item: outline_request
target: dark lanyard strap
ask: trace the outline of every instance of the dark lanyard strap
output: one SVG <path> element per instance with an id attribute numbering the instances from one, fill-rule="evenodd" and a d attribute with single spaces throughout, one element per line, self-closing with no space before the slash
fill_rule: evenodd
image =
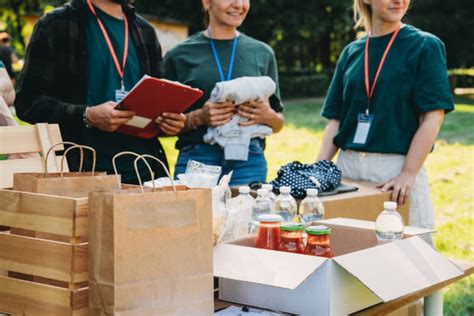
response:
<path id="1" fill-rule="evenodd" d="M 369 109 L 370 105 L 375 89 L 376 84 L 383 66 L 385 62 L 387 56 L 401 28 L 400 26 L 393 34 L 385 50 L 380 62 L 371 88 L 369 82 L 369 46 L 370 36 L 367 37 L 365 48 L 364 65 L 365 85 L 367 98 L 368 102 L 367 103 L 366 114 L 369 115 Z"/>
<path id="2" fill-rule="evenodd" d="M 210 43 L 214 57 L 221 79 L 221 81 L 226 81 L 223 71 L 221 63 L 216 49 L 215 44 L 211 36 L 210 27 L 208 30 L 208 35 L 210 42 Z M 235 35 L 233 41 L 232 51 L 231 56 L 227 78 L 227 81 L 231 80 L 235 59 L 237 44 L 237 35 Z"/>
<path id="3" fill-rule="evenodd" d="M 124 83 L 124 75 L 125 67 L 128 55 L 128 43 L 129 39 L 128 26 L 128 22 L 126 17 L 124 13 L 125 34 L 124 45 L 124 49 L 122 65 L 121 67 L 117 56 L 110 39 L 105 28 L 103 24 L 99 18 L 91 2 L 91 0 L 87 0 L 90 9 L 96 18 L 104 37 L 107 44 L 113 60 L 117 71 L 119 75 L 121 83 L 121 90 L 123 91 L 125 90 Z"/>

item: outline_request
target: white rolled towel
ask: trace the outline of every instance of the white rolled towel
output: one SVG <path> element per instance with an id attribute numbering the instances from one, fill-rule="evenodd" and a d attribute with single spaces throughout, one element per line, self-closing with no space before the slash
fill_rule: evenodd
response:
<path id="1" fill-rule="evenodd" d="M 244 103 L 251 100 L 265 100 L 275 93 L 276 89 L 276 85 L 272 78 L 265 76 L 261 76 L 257 77 L 242 77 L 228 81 L 221 82 L 217 83 L 214 89 L 212 90 L 210 100 L 215 103 L 229 100 L 234 101 L 236 105 Z"/>

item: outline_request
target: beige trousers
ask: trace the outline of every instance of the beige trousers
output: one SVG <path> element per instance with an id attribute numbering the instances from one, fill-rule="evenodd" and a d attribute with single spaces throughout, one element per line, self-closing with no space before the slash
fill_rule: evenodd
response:
<path id="1" fill-rule="evenodd" d="M 343 177 L 355 180 L 362 180 L 380 183 L 388 180 L 399 175 L 402 169 L 406 157 L 404 155 L 371 153 L 359 152 L 348 150 L 341 150 L 337 161 L 337 165 L 342 171 Z M 426 169 L 422 167 L 415 179 L 409 198 L 409 225 L 412 226 L 434 229 L 434 211 L 430 196 Z M 422 239 L 433 245 L 431 234 Z"/>

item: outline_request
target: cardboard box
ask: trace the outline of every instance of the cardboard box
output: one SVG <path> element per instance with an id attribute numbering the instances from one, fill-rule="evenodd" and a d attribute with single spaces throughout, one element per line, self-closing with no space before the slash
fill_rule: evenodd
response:
<path id="1" fill-rule="evenodd" d="M 337 218 L 323 221 L 323 224 L 332 228 L 331 244 L 335 257 L 331 259 L 254 248 L 254 237 L 239 240 L 229 244 L 221 244 L 214 249 L 214 275 L 219 278 L 219 299 L 231 302 L 302 315 L 346 315 L 383 302 L 388 302 L 409 294 L 434 286 L 440 283 L 463 275 L 463 271 L 438 253 L 416 235 L 431 232 L 425 229 L 406 227 L 404 240 L 383 245 L 377 245 L 373 222 Z"/>
<path id="2" fill-rule="evenodd" d="M 375 221 L 379 213 L 383 211 L 383 203 L 386 201 L 390 201 L 391 192 L 383 192 L 376 187 L 376 183 L 343 179 L 343 183 L 358 187 L 357 191 L 333 195 L 320 198 L 324 205 L 325 209 L 325 219 L 336 218 L 349 218 L 370 221 Z M 408 203 L 398 207 L 397 210 L 403 218 L 405 224 L 409 226 L 409 216 Z"/>

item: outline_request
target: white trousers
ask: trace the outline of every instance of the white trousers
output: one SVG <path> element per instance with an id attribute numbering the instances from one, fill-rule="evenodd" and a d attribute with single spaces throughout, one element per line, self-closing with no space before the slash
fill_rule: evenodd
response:
<path id="1" fill-rule="evenodd" d="M 358 152 L 349 150 L 341 150 L 337 162 L 337 166 L 341 169 L 343 177 L 355 180 L 361 180 L 379 183 L 386 181 L 399 175 L 403 167 L 406 156 L 402 155 Z M 411 226 L 434 229 L 434 211 L 430 196 L 426 169 L 422 167 L 415 179 L 409 198 L 409 225 Z M 433 245 L 431 234 L 422 237 L 424 240 Z"/>

